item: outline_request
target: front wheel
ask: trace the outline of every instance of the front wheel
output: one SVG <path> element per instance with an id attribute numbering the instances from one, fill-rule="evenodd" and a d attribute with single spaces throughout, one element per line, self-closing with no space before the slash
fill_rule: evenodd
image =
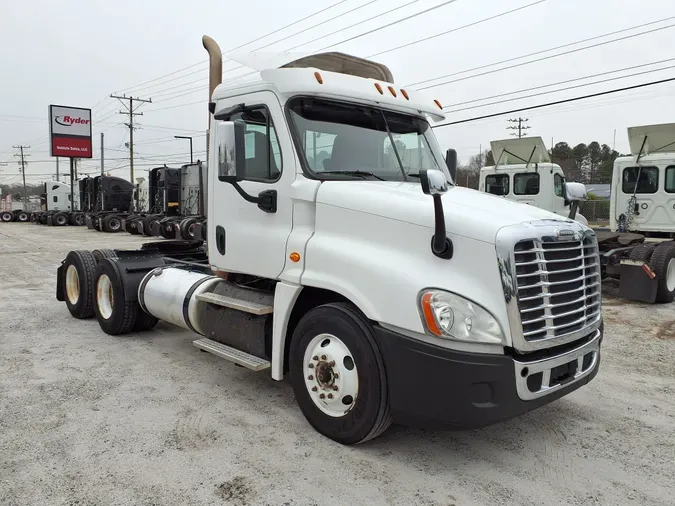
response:
<path id="1" fill-rule="evenodd" d="M 392 421 L 389 404 L 386 375 L 383 360 L 374 338 L 372 325 L 355 307 L 344 303 L 331 303 L 312 309 L 299 322 L 293 334 L 290 347 L 289 362 L 291 380 L 296 399 L 306 419 L 321 434 L 342 444 L 357 444 L 379 436 L 391 425 Z"/>

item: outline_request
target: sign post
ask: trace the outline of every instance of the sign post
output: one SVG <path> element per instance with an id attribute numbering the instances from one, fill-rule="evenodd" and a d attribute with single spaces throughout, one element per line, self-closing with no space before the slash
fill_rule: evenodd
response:
<path id="1" fill-rule="evenodd" d="M 56 105 L 49 105 L 49 113 L 51 156 L 56 157 L 66 157 L 70 159 L 70 182 L 71 186 L 70 199 L 71 212 L 75 210 L 74 194 L 75 176 L 75 158 L 93 158 L 91 109 Z"/>

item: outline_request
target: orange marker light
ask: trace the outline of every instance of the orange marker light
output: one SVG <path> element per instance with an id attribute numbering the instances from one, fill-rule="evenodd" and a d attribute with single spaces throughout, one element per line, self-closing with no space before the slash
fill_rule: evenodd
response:
<path id="1" fill-rule="evenodd" d="M 314 75 L 316 79 L 319 84 L 323 84 L 323 79 L 320 73 L 319 72 L 315 72 Z"/>
<path id="2" fill-rule="evenodd" d="M 377 90 L 380 94 L 383 94 L 383 90 L 380 84 L 379 83 L 375 83 L 375 86 Z"/>
<path id="3" fill-rule="evenodd" d="M 424 317 L 428 330 L 439 337 L 443 335 L 436 322 L 431 305 L 431 300 L 433 296 L 430 292 L 423 295 L 421 302 Z"/>
<path id="4" fill-rule="evenodd" d="M 395 97 L 397 96 L 395 89 L 391 86 L 388 87 L 388 88 L 391 94 Z"/>
<path id="5" fill-rule="evenodd" d="M 409 100 L 409 96 L 406 90 L 402 89 L 401 88 L 401 93 L 406 100 Z"/>
<path id="6" fill-rule="evenodd" d="M 438 107 L 438 108 L 442 110 L 443 108 L 441 104 L 438 100 L 434 100 L 434 102 Z"/>
<path id="7" fill-rule="evenodd" d="M 292 252 L 289 257 L 292 262 L 296 263 L 300 261 L 300 254 L 296 252 Z"/>

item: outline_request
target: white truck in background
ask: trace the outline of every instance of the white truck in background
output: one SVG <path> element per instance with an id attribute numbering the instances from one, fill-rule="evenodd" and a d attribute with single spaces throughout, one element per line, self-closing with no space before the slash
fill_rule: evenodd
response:
<path id="1" fill-rule="evenodd" d="M 588 224 L 586 218 L 576 211 L 578 203 L 569 201 L 565 193 L 566 179 L 561 167 L 551 161 L 548 151 L 541 137 L 528 137 L 493 141 L 490 143 L 495 165 L 481 167 L 479 179 L 479 190 L 485 192 L 504 197 L 511 200 L 541 208 L 562 216 L 571 217 L 584 225 Z"/>
<path id="2" fill-rule="evenodd" d="M 22 202 L 11 202 L 11 195 L 8 195 L 9 199 L 0 211 L 0 221 L 5 222 L 15 221 L 22 222 L 39 222 L 42 218 L 46 224 L 46 215 L 58 212 L 70 213 L 71 209 L 70 198 L 70 185 L 64 183 L 53 181 L 44 183 L 43 191 L 39 198 L 39 202 L 33 202 L 29 199 L 28 206 Z M 76 209 L 78 201 L 76 200 Z"/>
<path id="3" fill-rule="evenodd" d="M 415 91 L 398 87 L 386 65 L 336 52 L 316 54 L 261 69 L 255 80 L 222 83 L 222 54 L 214 40 L 202 38 L 210 57 L 207 249 L 197 241 L 157 241 L 138 250 L 70 251 L 58 269 L 56 296 L 77 319 L 95 316 L 103 332 L 114 335 L 150 329 L 161 319 L 194 332 L 195 347 L 255 371 L 269 371 L 278 382 L 288 375 L 300 408 L 310 424 L 323 435 L 347 445 L 377 437 L 393 422 L 420 426 L 461 428 L 485 426 L 535 409 L 586 385 L 598 372 L 603 330 L 597 244 L 593 230 L 566 217 L 452 184 L 456 158 L 450 150 L 445 162 L 429 122 L 445 118 L 441 104 Z M 580 188 L 567 184 L 568 199 L 574 200 Z"/>

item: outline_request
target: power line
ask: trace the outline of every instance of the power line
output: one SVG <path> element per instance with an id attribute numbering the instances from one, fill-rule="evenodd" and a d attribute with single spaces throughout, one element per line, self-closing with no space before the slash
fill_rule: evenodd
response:
<path id="1" fill-rule="evenodd" d="M 144 103 L 152 103 L 152 99 L 145 99 L 130 97 L 132 96 L 127 97 L 126 95 L 120 96 L 110 94 L 111 98 L 119 99 L 128 111 L 120 111 L 120 114 L 127 115 L 129 118 L 127 125 L 129 129 L 129 150 L 130 172 L 130 181 L 134 182 L 134 160 L 133 141 L 134 123 L 134 116 L 143 115 L 143 113 L 135 112 L 133 101 L 140 103 L 135 107 L 140 107 Z M 129 101 L 128 106 L 124 103 L 125 99 Z"/>
<path id="2" fill-rule="evenodd" d="M 526 118 L 519 117 L 516 119 L 508 119 L 507 122 L 517 123 L 517 126 L 511 126 L 507 127 L 507 130 L 517 130 L 517 133 L 511 133 L 510 135 L 520 138 L 527 134 L 522 131 L 532 128 L 529 126 L 523 126 L 523 122 L 524 123 L 530 120 Z"/>
<path id="3" fill-rule="evenodd" d="M 305 17 L 282 27 L 272 32 L 266 34 L 227 51 L 227 52 L 231 52 L 258 41 L 288 28 L 336 7 L 341 4 L 345 3 L 348 0 L 342 0 Z M 197 63 L 151 80 L 126 88 L 120 91 L 128 91 L 150 83 L 155 82 L 169 76 L 174 75 L 185 70 L 207 63 L 208 63 L 208 59 Z M 182 78 L 195 73 L 195 72 L 179 77 Z M 148 88 L 143 88 L 134 91 L 137 92 Z M 165 81 L 166 82 L 170 82 L 179 78 Z"/>
<path id="4" fill-rule="evenodd" d="M 570 90 L 618 80 L 652 73 L 675 68 L 675 64 L 670 66 L 634 73 L 623 76 L 619 76 L 571 86 L 561 88 L 548 91 L 535 93 L 527 95 L 511 98 L 463 108 L 450 110 L 449 112 L 453 113 L 485 107 L 518 100 Z M 561 83 L 554 83 L 542 87 L 549 87 Z M 512 92 L 504 95 L 519 93 L 517 92 Z M 587 78 L 578 78 L 582 80 Z"/>
<path id="5" fill-rule="evenodd" d="M 512 110 L 455 121 L 434 125 L 430 128 L 440 128 L 446 126 L 454 125 L 511 114 L 562 104 L 596 97 L 650 86 L 675 81 L 675 78 L 669 78 L 667 79 L 659 80 L 626 87 L 609 90 L 592 94 L 560 100 Z"/>
<path id="6" fill-rule="evenodd" d="M 553 47 L 491 63 L 436 77 L 408 84 L 406 87 L 413 87 L 422 84 L 479 70 L 537 55 L 576 45 L 640 28 L 675 19 L 675 16 L 669 17 L 615 31 Z M 620 41 L 625 39 L 639 36 L 672 27 L 672 24 L 667 26 L 647 31 L 585 47 L 547 57 L 552 58 L 614 42 Z M 415 88 L 419 91 L 457 81 L 450 81 L 419 88 Z M 539 59 L 523 63 L 526 64 L 541 61 L 543 59 Z M 497 71 L 513 68 L 514 67 L 505 67 L 494 71 Z M 481 76 L 486 74 L 477 74 L 466 78 Z"/>

